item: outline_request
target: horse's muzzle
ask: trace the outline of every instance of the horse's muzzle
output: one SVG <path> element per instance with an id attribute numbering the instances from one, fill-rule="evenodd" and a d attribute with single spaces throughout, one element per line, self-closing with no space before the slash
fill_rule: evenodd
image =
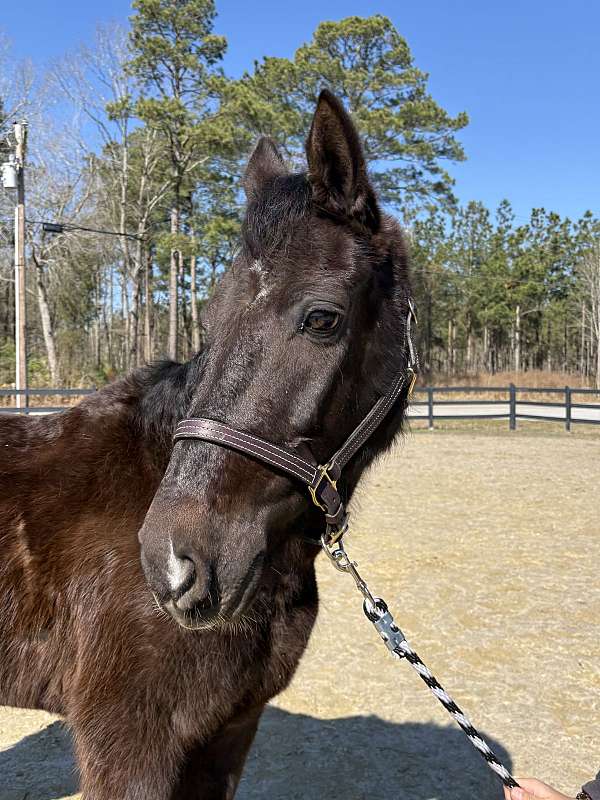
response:
<path id="1" fill-rule="evenodd" d="M 170 541 L 166 559 L 161 551 L 157 553 L 142 547 L 141 559 L 145 576 L 159 606 L 170 614 L 177 623 L 188 629 L 217 628 L 242 617 L 253 601 L 260 586 L 265 556 L 264 550 L 254 556 L 244 571 L 235 575 L 241 564 L 226 564 L 224 569 L 220 569 L 217 561 L 208 559 L 197 550 L 189 545 L 179 548 Z"/>
<path id="2" fill-rule="evenodd" d="M 185 569 L 188 575 L 164 606 L 177 622 L 184 627 L 190 629 L 216 628 L 243 617 L 246 610 L 251 606 L 260 585 L 265 554 L 259 553 L 252 562 L 247 572 L 237 585 L 228 591 L 220 587 L 214 567 L 194 562 L 192 568 L 186 564 Z"/>

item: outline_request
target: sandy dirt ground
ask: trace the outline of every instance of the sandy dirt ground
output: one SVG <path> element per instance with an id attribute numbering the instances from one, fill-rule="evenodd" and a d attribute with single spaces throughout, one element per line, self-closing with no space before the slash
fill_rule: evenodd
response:
<path id="1" fill-rule="evenodd" d="M 536 774 L 571 794 L 600 768 L 600 523 L 600 437 L 579 434 L 470 432 L 464 430 L 416 431 L 371 472 L 359 491 L 347 546 L 375 591 L 386 599 L 415 649 L 481 730 L 502 759 L 518 774 Z M 393 661 L 362 614 L 360 599 L 349 577 L 336 573 L 322 556 L 318 568 L 322 609 L 310 645 L 292 685 L 266 711 L 238 793 L 239 800 L 277 799 L 332 800 L 496 800 L 502 796 L 497 781 L 406 663 Z M 52 800 L 79 796 L 68 734 L 56 719 L 42 713 L 0 707 L 0 800 Z"/>

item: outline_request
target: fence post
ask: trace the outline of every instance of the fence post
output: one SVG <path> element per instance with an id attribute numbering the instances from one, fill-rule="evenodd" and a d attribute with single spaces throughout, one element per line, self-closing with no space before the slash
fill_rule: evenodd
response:
<path id="1" fill-rule="evenodd" d="M 433 394 L 434 390 L 433 387 L 427 387 L 428 399 L 428 422 L 429 430 L 433 430 L 434 428 L 433 400 Z"/>
<path id="2" fill-rule="evenodd" d="M 571 431 L 572 405 L 571 389 L 569 386 L 565 386 L 565 427 L 567 432 Z"/>
<path id="3" fill-rule="evenodd" d="M 516 430 L 516 387 L 512 382 L 509 387 L 509 429 L 512 431 Z"/>

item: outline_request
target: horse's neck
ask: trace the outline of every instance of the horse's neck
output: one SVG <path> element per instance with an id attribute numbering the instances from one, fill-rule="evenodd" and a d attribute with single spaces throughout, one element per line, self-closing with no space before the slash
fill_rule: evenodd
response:
<path id="1" fill-rule="evenodd" d="M 154 494 L 166 469 L 171 454 L 173 432 L 178 421 L 185 417 L 191 394 L 201 375 L 201 356 L 183 364 L 167 362 L 137 370 L 115 383 L 86 398 L 79 406 L 66 413 L 62 421 L 56 418 L 55 423 L 60 428 L 55 455 L 59 468 L 70 469 L 65 464 L 65 454 L 76 463 L 75 473 L 80 482 L 93 481 L 103 489 L 101 493 L 121 503 L 136 505 L 130 493 L 140 498 L 141 505 Z"/>
<path id="2" fill-rule="evenodd" d="M 201 379 L 202 369 L 202 356 L 197 356 L 186 364 L 166 363 L 134 373 L 130 379 L 137 387 L 138 396 L 134 405 L 134 424 L 147 450 L 166 465 L 172 449 L 172 438 L 177 422 L 185 417 L 194 390 Z"/>

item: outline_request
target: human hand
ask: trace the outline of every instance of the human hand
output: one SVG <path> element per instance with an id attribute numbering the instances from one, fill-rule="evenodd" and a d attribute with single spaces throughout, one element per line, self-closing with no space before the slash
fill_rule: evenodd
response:
<path id="1" fill-rule="evenodd" d="M 572 799 L 554 789 L 548 785 L 535 779 L 518 779 L 520 786 L 510 789 L 504 787 L 505 800 L 572 800 Z"/>

